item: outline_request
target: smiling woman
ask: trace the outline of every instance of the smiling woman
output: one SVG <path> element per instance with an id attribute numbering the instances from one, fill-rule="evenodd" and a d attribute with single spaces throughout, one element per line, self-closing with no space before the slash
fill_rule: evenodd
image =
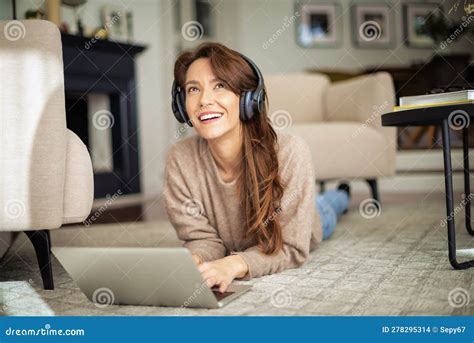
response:
<path id="1" fill-rule="evenodd" d="M 209 286 L 218 285 L 223 292 L 235 277 L 247 279 L 277 272 L 302 265 L 310 252 L 322 238 L 322 232 L 315 208 L 315 184 L 314 171 L 309 148 L 301 138 L 274 130 L 268 117 L 263 77 L 255 64 L 244 56 L 218 43 L 203 43 L 194 51 L 183 53 L 175 62 L 173 92 L 173 113 L 180 122 L 187 122 L 196 129 L 197 135 L 185 139 L 172 146 L 167 158 L 165 187 L 163 193 L 165 207 L 170 220 L 184 244 L 191 252 Z"/>

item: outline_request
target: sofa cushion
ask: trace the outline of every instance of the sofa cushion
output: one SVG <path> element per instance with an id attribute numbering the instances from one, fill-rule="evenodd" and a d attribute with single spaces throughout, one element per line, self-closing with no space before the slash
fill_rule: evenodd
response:
<path id="1" fill-rule="evenodd" d="M 349 179 L 385 176 L 393 174 L 393 164 L 389 149 L 390 144 L 396 144 L 392 141 L 387 145 L 387 139 L 378 131 L 370 126 L 355 122 L 329 122 L 331 123 L 308 124 L 294 124 L 285 130 L 303 138 L 309 146 L 312 154 L 316 178 L 325 180 L 330 179 L 345 178 Z"/>
<path id="2" fill-rule="evenodd" d="M 284 111 L 289 113 L 292 123 L 311 122 L 318 122 L 323 120 L 324 114 L 326 94 L 326 90 L 330 82 L 328 77 L 324 75 L 315 73 L 289 73 L 285 74 L 275 74 L 265 75 L 265 82 L 269 103 L 269 113 L 270 119 L 273 112 L 276 115 L 276 111 Z"/>

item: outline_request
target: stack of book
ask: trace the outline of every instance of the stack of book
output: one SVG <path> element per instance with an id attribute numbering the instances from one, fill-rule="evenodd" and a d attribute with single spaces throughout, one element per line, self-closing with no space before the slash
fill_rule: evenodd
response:
<path id="1" fill-rule="evenodd" d="M 442 106 L 465 103 L 474 103 L 474 90 L 462 90 L 460 91 L 450 92 L 434 94 L 401 97 L 400 99 L 399 106 L 394 107 L 394 111 L 398 111 L 426 107 L 438 106 Z"/>

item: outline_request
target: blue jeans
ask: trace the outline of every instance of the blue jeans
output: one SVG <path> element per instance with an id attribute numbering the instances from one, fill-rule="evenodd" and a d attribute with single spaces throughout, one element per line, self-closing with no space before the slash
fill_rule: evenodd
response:
<path id="1" fill-rule="evenodd" d="M 319 212 L 320 218 L 323 234 L 323 240 L 327 239 L 331 236 L 335 229 L 337 222 L 339 216 L 348 208 L 349 202 L 349 198 L 346 192 L 341 190 L 329 190 L 316 195 L 316 205 Z"/>

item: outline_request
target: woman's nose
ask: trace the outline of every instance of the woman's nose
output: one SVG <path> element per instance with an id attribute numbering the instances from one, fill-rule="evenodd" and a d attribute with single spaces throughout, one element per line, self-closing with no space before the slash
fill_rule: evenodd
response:
<path id="1" fill-rule="evenodd" d="M 212 104 L 214 101 L 213 95 L 211 91 L 206 89 L 205 89 L 201 92 L 201 96 L 200 101 L 201 106 L 206 106 Z"/>

